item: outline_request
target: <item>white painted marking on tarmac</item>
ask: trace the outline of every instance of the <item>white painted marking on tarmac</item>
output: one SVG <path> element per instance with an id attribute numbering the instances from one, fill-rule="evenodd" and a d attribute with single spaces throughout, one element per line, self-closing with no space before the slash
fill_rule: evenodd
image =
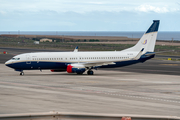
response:
<path id="1" fill-rule="evenodd" d="M 128 95 L 124 95 L 118 94 L 120 95 L 113 94 L 109 94 L 108 92 L 109 95 L 113 95 L 126 97 L 130 97 L 133 98 L 131 97 L 135 98 L 139 99 L 137 98 L 142 99 L 146 99 L 160 101 L 169 102 L 176 103 L 180 103 L 179 101 L 167 100 L 163 99 L 159 99 L 147 97 L 141 97 Z"/>
<path id="2" fill-rule="evenodd" d="M 173 82 L 169 82 L 157 81 L 142 81 L 141 82 L 150 83 L 154 83 L 165 84 L 169 84 Z"/>
<path id="3" fill-rule="evenodd" d="M 137 81 L 141 79 L 115 79 L 113 80 L 117 80 L 128 81 Z"/>
<path id="4" fill-rule="evenodd" d="M 150 100 L 161 101 L 175 103 L 180 103 L 179 101 L 171 100 L 162 99 L 156 98 L 147 97 L 135 96 L 132 94 L 133 95 L 128 94 L 128 95 L 123 93 L 121 94 L 116 94 L 109 92 L 105 91 L 102 91 L 98 93 L 114 96 L 116 96 L 129 97 L 139 99 L 145 99 Z M 86 88 L 86 91 L 92 91 L 96 93 L 97 93 L 96 90 L 87 90 Z"/>
<path id="5" fill-rule="evenodd" d="M 111 89 L 110 91 L 110 88 L 108 92 L 108 90 L 103 88 L 101 89 L 100 89 L 96 87 L 86 87 L 88 86 L 84 87 L 84 88 L 85 89 L 81 88 L 81 91 L 84 91 L 96 93 L 107 94 L 107 95 L 118 96 L 129 97 L 139 99 L 146 99 L 159 101 L 170 102 L 176 103 L 180 103 L 180 101 L 170 100 L 166 100 L 162 98 L 163 99 L 158 99 L 150 97 L 146 97 L 136 96 L 132 94 L 126 93 L 125 94 L 124 90 L 118 94 L 113 93 L 117 91 Z M 19 89 L 30 91 L 50 93 L 60 93 L 58 92 L 48 90 L 34 89 L 27 87 L 29 88 L 24 87 L 28 85 L 24 84 L 22 88 L 20 87 L 14 86 L 0 85 L 0 87 L 10 88 Z M 50 88 L 52 87 L 42 86 L 38 86 L 41 87 L 45 87 Z M 73 88 L 67 88 L 70 89 L 76 89 L 79 87 L 75 88 L 77 87 Z M 61 92 L 61 94 L 63 93 L 65 92 Z M 33 84 L 32 86 L 34 86 Z M 140 95 L 139 93 L 138 95 Z M 143 95 L 142 93 L 141 95 Z"/>
<path id="6" fill-rule="evenodd" d="M 160 81 L 147 81 L 143 79 L 116 79 L 114 80 L 127 81 L 134 81 L 148 83 L 156 83 L 159 84 L 157 83 L 162 84 L 169 84 L 173 82 Z"/>

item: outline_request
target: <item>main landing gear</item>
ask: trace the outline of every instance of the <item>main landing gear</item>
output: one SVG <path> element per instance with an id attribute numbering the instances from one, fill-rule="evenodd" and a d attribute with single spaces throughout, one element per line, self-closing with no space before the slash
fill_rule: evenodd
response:
<path id="1" fill-rule="evenodd" d="M 93 75 L 95 73 L 91 70 L 88 70 L 87 73 L 89 75 Z"/>
<path id="2" fill-rule="evenodd" d="M 24 72 L 20 72 L 20 75 L 23 76 L 24 74 Z"/>

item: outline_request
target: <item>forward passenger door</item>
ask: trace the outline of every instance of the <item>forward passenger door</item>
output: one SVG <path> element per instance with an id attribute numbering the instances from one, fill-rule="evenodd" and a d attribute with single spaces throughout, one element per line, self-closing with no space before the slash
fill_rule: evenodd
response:
<path id="1" fill-rule="evenodd" d="M 26 64 L 31 64 L 31 56 L 30 55 L 26 55 Z"/>

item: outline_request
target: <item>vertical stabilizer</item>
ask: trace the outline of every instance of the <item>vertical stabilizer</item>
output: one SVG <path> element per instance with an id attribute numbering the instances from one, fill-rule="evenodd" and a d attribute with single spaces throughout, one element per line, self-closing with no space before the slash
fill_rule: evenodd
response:
<path id="1" fill-rule="evenodd" d="M 130 48 L 129 48 L 122 51 L 139 51 L 137 52 L 141 51 L 142 48 L 144 48 L 143 54 L 144 53 L 149 52 L 153 52 L 154 50 L 155 45 L 158 31 L 160 21 L 158 20 L 153 20 L 153 23 L 152 24 L 146 32 L 141 38 L 136 45 Z"/>
<path id="2" fill-rule="evenodd" d="M 76 49 L 75 47 L 74 52 L 78 52 L 78 46 L 76 46 Z"/>

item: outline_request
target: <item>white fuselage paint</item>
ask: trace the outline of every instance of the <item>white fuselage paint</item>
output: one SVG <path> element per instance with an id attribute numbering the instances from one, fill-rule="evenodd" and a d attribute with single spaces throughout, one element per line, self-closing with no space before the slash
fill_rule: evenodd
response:
<path id="1" fill-rule="evenodd" d="M 12 59 L 6 62 L 5 64 L 8 64 L 22 62 L 31 62 L 35 61 L 40 62 L 44 61 L 49 62 L 56 62 L 73 63 L 79 63 L 90 62 L 88 63 L 95 62 L 113 62 L 124 61 L 128 59 L 134 58 L 138 53 L 139 52 L 130 52 L 112 51 L 101 52 L 97 51 L 99 52 L 48 52 L 30 53 L 26 53 L 18 55 L 12 58 L 16 58 L 14 60 Z"/>

